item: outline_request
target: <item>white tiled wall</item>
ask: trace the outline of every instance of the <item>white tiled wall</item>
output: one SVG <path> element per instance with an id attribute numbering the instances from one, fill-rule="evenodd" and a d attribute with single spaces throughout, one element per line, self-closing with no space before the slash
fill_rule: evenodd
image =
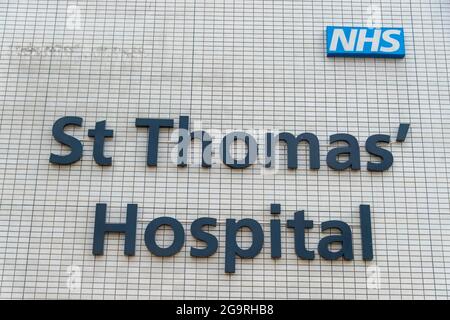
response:
<path id="1" fill-rule="evenodd" d="M 450 2 L 442 0 L 345 1 L 323 0 L 233 0 L 76 1 L 46 0 L 10 0 L 0 4 L 0 298 L 164 298 L 392 298 L 448 298 L 450 271 L 450 224 L 448 146 L 450 135 L 450 58 Z M 158 168 L 146 167 L 146 132 L 133 126 L 136 117 L 168 117 L 176 119 L 181 115 L 190 115 L 192 124 L 207 131 L 254 130 L 266 129 L 316 133 L 321 141 L 321 170 L 307 170 L 303 157 L 299 170 L 287 170 L 285 156 L 274 174 L 263 172 L 261 163 L 242 171 L 234 171 L 217 162 L 210 170 L 193 165 L 179 169 L 169 158 L 177 140 L 166 131 L 161 136 Z M 354 229 L 355 261 L 300 260 L 295 256 L 292 230 L 283 229 L 283 257 L 277 261 L 270 259 L 269 237 L 270 203 L 274 202 L 282 203 L 282 224 L 299 209 L 317 224 L 308 236 L 308 246 L 315 249 L 321 234 L 318 223 L 331 219 L 343 219 Z M 403 60 L 326 58 L 324 37 L 326 25 L 366 26 L 372 22 L 405 29 L 407 57 Z M 396 135 L 398 124 L 404 122 L 412 124 L 406 142 L 390 144 L 396 162 L 388 172 L 373 174 L 364 169 L 356 172 L 336 172 L 326 167 L 327 136 L 339 132 L 354 134 L 362 145 L 368 136 L 377 133 Z M 197 216 L 217 217 L 219 224 L 212 232 L 219 238 L 219 251 L 206 260 L 190 257 L 189 246 L 196 243 L 187 231 L 187 246 L 173 258 L 156 258 L 146 250 L 143 235 L 148 221 L 165 214 L 185 223 L 186 230 Z M 254 218 L 264 225 L 267 245 L 256 259 L 237 262 L 236 274 L 224 274 L 224 219 Z M 139 204 L 136 257 L 123 256 L 123 236 L 108 235 L 104 257 L 91 255 L 95 207 L 98 202 L 107 203 L 110 221 L 124 221 L 127 203 Z M 55 120 L 67 114 L 84 117 L 84 126 L 72 132 L 85 143 L 84 159 L 70 167 L 59 167 L 49 163 L 49 154 L 63 150 L 50 133 Z M 100 167 L 91 159 L 93 140 L 87 137 L 87 130 L 101 120 L 107 120 L 107 127 L 114 130 L 115 138 L 106 144 L 106 153 L 114 158 L 112 167 Z M 358 206 L 363 203 L 372 205 L 375 260 L 369 263 L 362 261 L 358 225 Z M 162 241 L 170 242 L 170 232 L 161 233 Z M 243 243 L 250 240 L 249 234 L 243 234 Z M 370 157 L 362 151 L 364 162 Z"/>

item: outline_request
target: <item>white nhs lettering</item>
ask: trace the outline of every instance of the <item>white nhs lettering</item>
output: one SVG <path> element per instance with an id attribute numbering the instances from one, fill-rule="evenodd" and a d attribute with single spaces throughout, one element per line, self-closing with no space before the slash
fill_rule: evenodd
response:
<path id="1" fill-rule="evenodd" d="M 379 29 L 375 29 L 370 37 L 368 34 L 368 29 L 351 29 L 350 32 L 345 32 L 344 28 L 335 28 L 333 32 L 329 50 L 337 52 L 339 43 L 342 47 L 343 51 L 350 52 L 364 52 L 366 44 L 371 44 L 370 49 L 371 52 L 377 52 L 390 53 L 397 52 L 401 46 L 400 41 L 393 36 L 401 36 L 401 31 L 397 29 L 391 29 L 385 30 Z"/>

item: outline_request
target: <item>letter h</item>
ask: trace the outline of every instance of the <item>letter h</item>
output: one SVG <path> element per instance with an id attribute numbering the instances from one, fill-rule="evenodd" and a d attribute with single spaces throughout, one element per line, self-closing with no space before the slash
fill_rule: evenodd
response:
<path id="1" fill-rule="evenodd" d="M 105 234 L 109 232 L 121 233 L 125 233 L 125 237 L 124 254 L 128 256 L 134 256 L 135 254 L 136 231 L 137 217 L 137 204 L 127 204 L 127 212 L 126 223 L 106 223 L 106 211 L 107 205 L 103 203 L 96 204 L 96 208 L 93 249 L 92 250 L 93 255 L 103 255 L 104 251 L 104 246 Z"/>

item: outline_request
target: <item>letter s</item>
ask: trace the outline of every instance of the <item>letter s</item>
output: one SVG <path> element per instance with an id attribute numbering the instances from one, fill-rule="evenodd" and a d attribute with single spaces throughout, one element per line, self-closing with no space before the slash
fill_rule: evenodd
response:
<path id="1" fill-rule="evenodd" d="M 74 137 L 64 133 L 64 128 L 69 125 L 73 125 L 81 127 L 83 119 L 79 117 L 66 116 L 59 119 L 54 123 L 52 131 L 54 137 L 56 141 L 71 148 L 71 152 L 67 155 L 62 156 L 51 153 L 50 158 L 50 162 L 55 164 L 64 165 L 68 165 L 77 162 L 82 157 L 83 147 L 82 143 Z"/>
<path id="2" fill-rule="evenodd" d="M 390 44 L 392 46 L 388 47 L 382 46 L 379 50 L 383 52 L 390 53 L 397 52 L 400 48 L 400 44 L 399 40 L 391 36 L 395 35 L 398 36 L 402 35 L 400 30 L 388 30 L 383 32 L 383 37 L 382 35 L 383 41 L 384 41 Z"/>
<path id="3" fill-rule="evenodd" d="M 218 245 L 218 241 L 216 237 L 211 234 L 201 229 L 205 226 L 216 226 L 217 222 L 216 218 L 199 218 L 192 223 L 191 228 L 191 233 L 197 240 L 205 242 L 207 246 L 201 249 L 192 247 L 190 252 L 191 256 L 196 257 L 208 257 L 212 255 L 217 251 Z"/>
<path id="4" fill-rule="evenodd" d="M 372 155 L 379 157 L 382 161 L 380 163 L 368 162 L 367 165 L 367 170 L 370 171 L 380 172 L 388 170 L 392 166 L 393 162 L 393 156 L 391 152 L 377 146 L 378 143 L 390 143 L 390 135 L 385 135 L 380 134 L 376 135 L 370 136 L 367 140 L 365 145 L 366 151 Z"/>

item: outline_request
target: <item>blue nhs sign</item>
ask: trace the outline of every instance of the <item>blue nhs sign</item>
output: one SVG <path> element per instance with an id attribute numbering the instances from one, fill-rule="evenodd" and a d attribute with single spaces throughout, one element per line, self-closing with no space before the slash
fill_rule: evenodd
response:
<path id="1" fill-rule="evenodd" d="M 327 26 L 327 57 L 360 57 L 383 58 L 403 58 L 405 55 L 404 32 L 403 28 L 379 28 L 357 27 L 343 27 Z"/>

